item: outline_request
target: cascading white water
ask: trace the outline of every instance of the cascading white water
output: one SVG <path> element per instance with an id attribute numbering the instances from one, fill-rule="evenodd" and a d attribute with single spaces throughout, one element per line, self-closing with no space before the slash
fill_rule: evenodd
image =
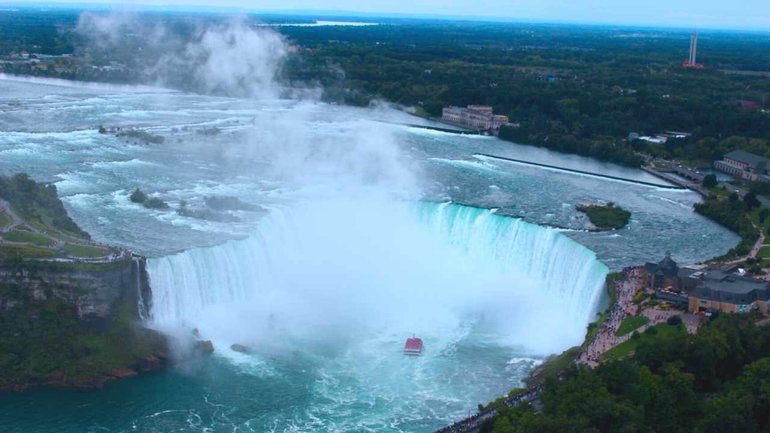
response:
<path id="1" fill-rule="evenodd" d="M 361 336 L 418 334 L 440 340 L 470 323 L 475 330 L 501 344 L 526 348 L 531 353 L 548 354 L 579 343 L 596 306 L 607 270 L 591 251 L 554 229 L 532 225 L 518 219 L 495 215 L 492 211 L 450 204 L 366 201 L 323 201 L 276 211 L 260 223 L 258 232 L 247 239 L 150 260 L 148 265 L 153 293 L 153 324 L 167 330 L 196 328 L 219 347 L 237 343 L 265 347 L 280 331 L 283 341 L 301 341 L 301 347 L 310 345 L 346 347 Z"/>
<path id="2" fill-rule="evenodd" d="M 606 266 L 597 259 L 595 253 L 564 235 L 559 229 L 543 227 L 528 223 L 520 219 L 497 215 L 494 211 L 459 205 L 422 203 L 419 207 L 422 221 L 428 223 L 432 231 L 444 235 L 451 243 L 470 257 L 479 258 L 497 268 L 499 273 L 524 273 L 534 284 L 534 289 L 550 296 L 557 296 L 561 301 L 557 306 L 577 323 L 583 323 L 593 317 L 608 270 Z"/>

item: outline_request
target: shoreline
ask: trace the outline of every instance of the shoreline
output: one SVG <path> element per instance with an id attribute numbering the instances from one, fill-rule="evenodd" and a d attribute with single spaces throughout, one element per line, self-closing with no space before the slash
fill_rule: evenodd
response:
<path id="1" fill-rule="evenodd" d="M 540 365 L 531 371 L 524 380 L 526 388 L 517 393 L 501 397 L 487 404 L 484 409 L 471 416 L 458 421 L 451 425 L 435 431 L 434 433 L 452 433 L 459 432 L 470 433 L 479 431 L 486 421 L 493 420 L 501 406 L 514 407 L 522 403 L 531 402 L 536 403 L 543 388 L 542 383 L 549 374 L 548 369 L 556 364 L 562 364 L 568 361 L 569 365 L 576 364 L 594 368 L 602 362 L 600 356 L 620 344 L 630 339 L 633 332 L 620 337 L 613 335 L 628 314 L 634 296 L 643 286 L 639 272 L 642 267 L 627 267 L 620 273 L 610 273 L 607 277 L 607 284 L 611 284 L 613 288 L 605 287 L 611 300 L 606 309 L 600 313 L 601 317 L 595 322 L 593 328 L 590 323 L 583 342 L 580 346 L 569 348 L 558 354 L 551 355 Z"/>
<path id="2" fill-rule="evenodd" d="M 599 174 L 586 171 L 551 165 L 527 161 L 505 157 L 482 153 L 473 154 L 474 157 L 482 157 L 514 163 L 532 166 L 554 170 L 577 174 L 611 180 L 657 188 L 677 190 L 684 190 L 684 187 L 677 185 L 666 185 L 643 181 L 624 178 L 618 176 Z"/>
<path id="3" fill-rule="evenodd" d="M 586 365 L 593 368 L 599 365 L 602 361 L 601 357 L 611 349 L 631 339 L 632 332 L 621 336 L 616 335 L 623 321 L 627 317 L 640 314 L 639 307 L 633 305 L 634 296 L 644 288 L 641 273 L 642 267 L 631 267 L 623 270 L 619 278 L 614 279 L 610 282 L 614 287 L 606 289 L 612 292 L 611 303 L 602 315 L 604 320 L 600 323 L 596 322 L 598 327 L 594 334 L 591 329 L 587 334 L 580 353 L 576 358 L 574 362 L 580 365 Z"/>

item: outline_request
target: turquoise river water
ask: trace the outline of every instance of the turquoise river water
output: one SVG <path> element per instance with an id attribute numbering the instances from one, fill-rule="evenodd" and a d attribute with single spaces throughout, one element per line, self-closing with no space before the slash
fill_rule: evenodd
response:
<path id="1" fill-rule="evenodd" d="M 120 245 L 148 257 L 154 307 L 145 323 L 173 337 L 180 355 L 186 353 L 193 327 L 216 346 L 213 356 L 188 360 L 167 371 L 111 384 L 101 391 L 83 392 L 41 390 L 0 396 L 0 432 L 430 432 L 472 412 L 478 403 L 489 401 L 516 387 L 543 358 L 579 343 L 601 300 L 604 277 L 609 270 L 660 258 L 669 249 L 680 263 L 693 263 L 722 253 L 737 243 L 738 237 L 691 211 L 698 198 L 693 192 L 672 189 L 644 172 L 479 136 L 462 136 L 407 126 L 420 121 L 387 107 L 356 109 L 308 101 L 268 99 L 252 100 L 194 95 L 149 88 L 116 87 L 0 78 L 0 173 L 26 172 L 40 180 L 54 182 L 72 217 L 98 241 Z M 590 233 L 575 203 L 612 201 L 633 212 L 629 227 L 614 232 Z M 207 196 L 229 196 L 259 207 L 232 212 L 218 222 L 175 213 L 183 200 L 189 209 L 205 210 Z M 481 158 L 479 152 L 625 178 L 626 182 Z M 146 144 L 98 132 L 99 125 L 139 129 L 165 137 L 162 144 Z M 169 203 L 172 210 L 149 210 L 129 202 L 128 195 L 136 187 Z M 425 356 L 404 358 L 400 348 L 412 333 L 425 339 Z M 229 349 L 236 343 L 254 348 L 249 356 Z M 656 182 L 660 187 L 636 185 L 632 181 Z"/>

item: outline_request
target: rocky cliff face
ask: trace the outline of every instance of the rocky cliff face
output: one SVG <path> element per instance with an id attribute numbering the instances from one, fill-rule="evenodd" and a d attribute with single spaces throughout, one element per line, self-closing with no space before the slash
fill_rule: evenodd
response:
<path id="1" fill-rule="evenodd" d="M 4 266 L 0 264 L 0 284 L 24 286 L 29 293 L 32 302 L 44 302 L 52 298 L 61 300 L 73 306 L 77 318 L 85 323 L 102 324 L 114 316 L 117 308 L 122 300 L 134 301 L 137 305 L 137 312 L 149 310 L 151 297 L 145 266 L 146 260 L 140 257 L 109 264 L 59 263 L 30 262 L 20 266 Z M 23 301 L 15 296 L 0 296 L 0 312 L 11 312 Z"/>
<path id="2" fill-rule="evenodd" d="M 31 386 L 46 385 L 53 386 L 96 387 L 113 378 L 125 377 L 164 367 L 168 360 L 165 337 L 141 326 L 141 315 L 150 310 L 151 296 L 144 258 L 129 256 L 123 260 L 105 263 L 26 261 L 14 264 L 0 263 L 0 389 L 21 389 Z"/>

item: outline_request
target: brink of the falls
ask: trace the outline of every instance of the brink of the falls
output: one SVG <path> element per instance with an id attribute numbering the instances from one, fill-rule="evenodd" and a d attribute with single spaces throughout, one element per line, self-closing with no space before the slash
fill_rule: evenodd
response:
<path id="1" fill-rule="evenodd" d="M 272 210 L 250 238 L 151 260 L 148 267 L 153 289 L 152 325 L 173 333 L 188 333 L 193 327 L 227 355 L 231 344 L 241 344 L 274 354 L 295 348 L 321 352 L 342 352 L 372 339 L 401 337 L 417 333 L 435 350 L 448 350 L 458 339 L 470 338 L 540 356 L 558 352 L 579 343 L 596 311 L 607 270 L 593 252 L 556 230 L 497 215 L 493 211 L 445 203 L 327 200 Z"/>

